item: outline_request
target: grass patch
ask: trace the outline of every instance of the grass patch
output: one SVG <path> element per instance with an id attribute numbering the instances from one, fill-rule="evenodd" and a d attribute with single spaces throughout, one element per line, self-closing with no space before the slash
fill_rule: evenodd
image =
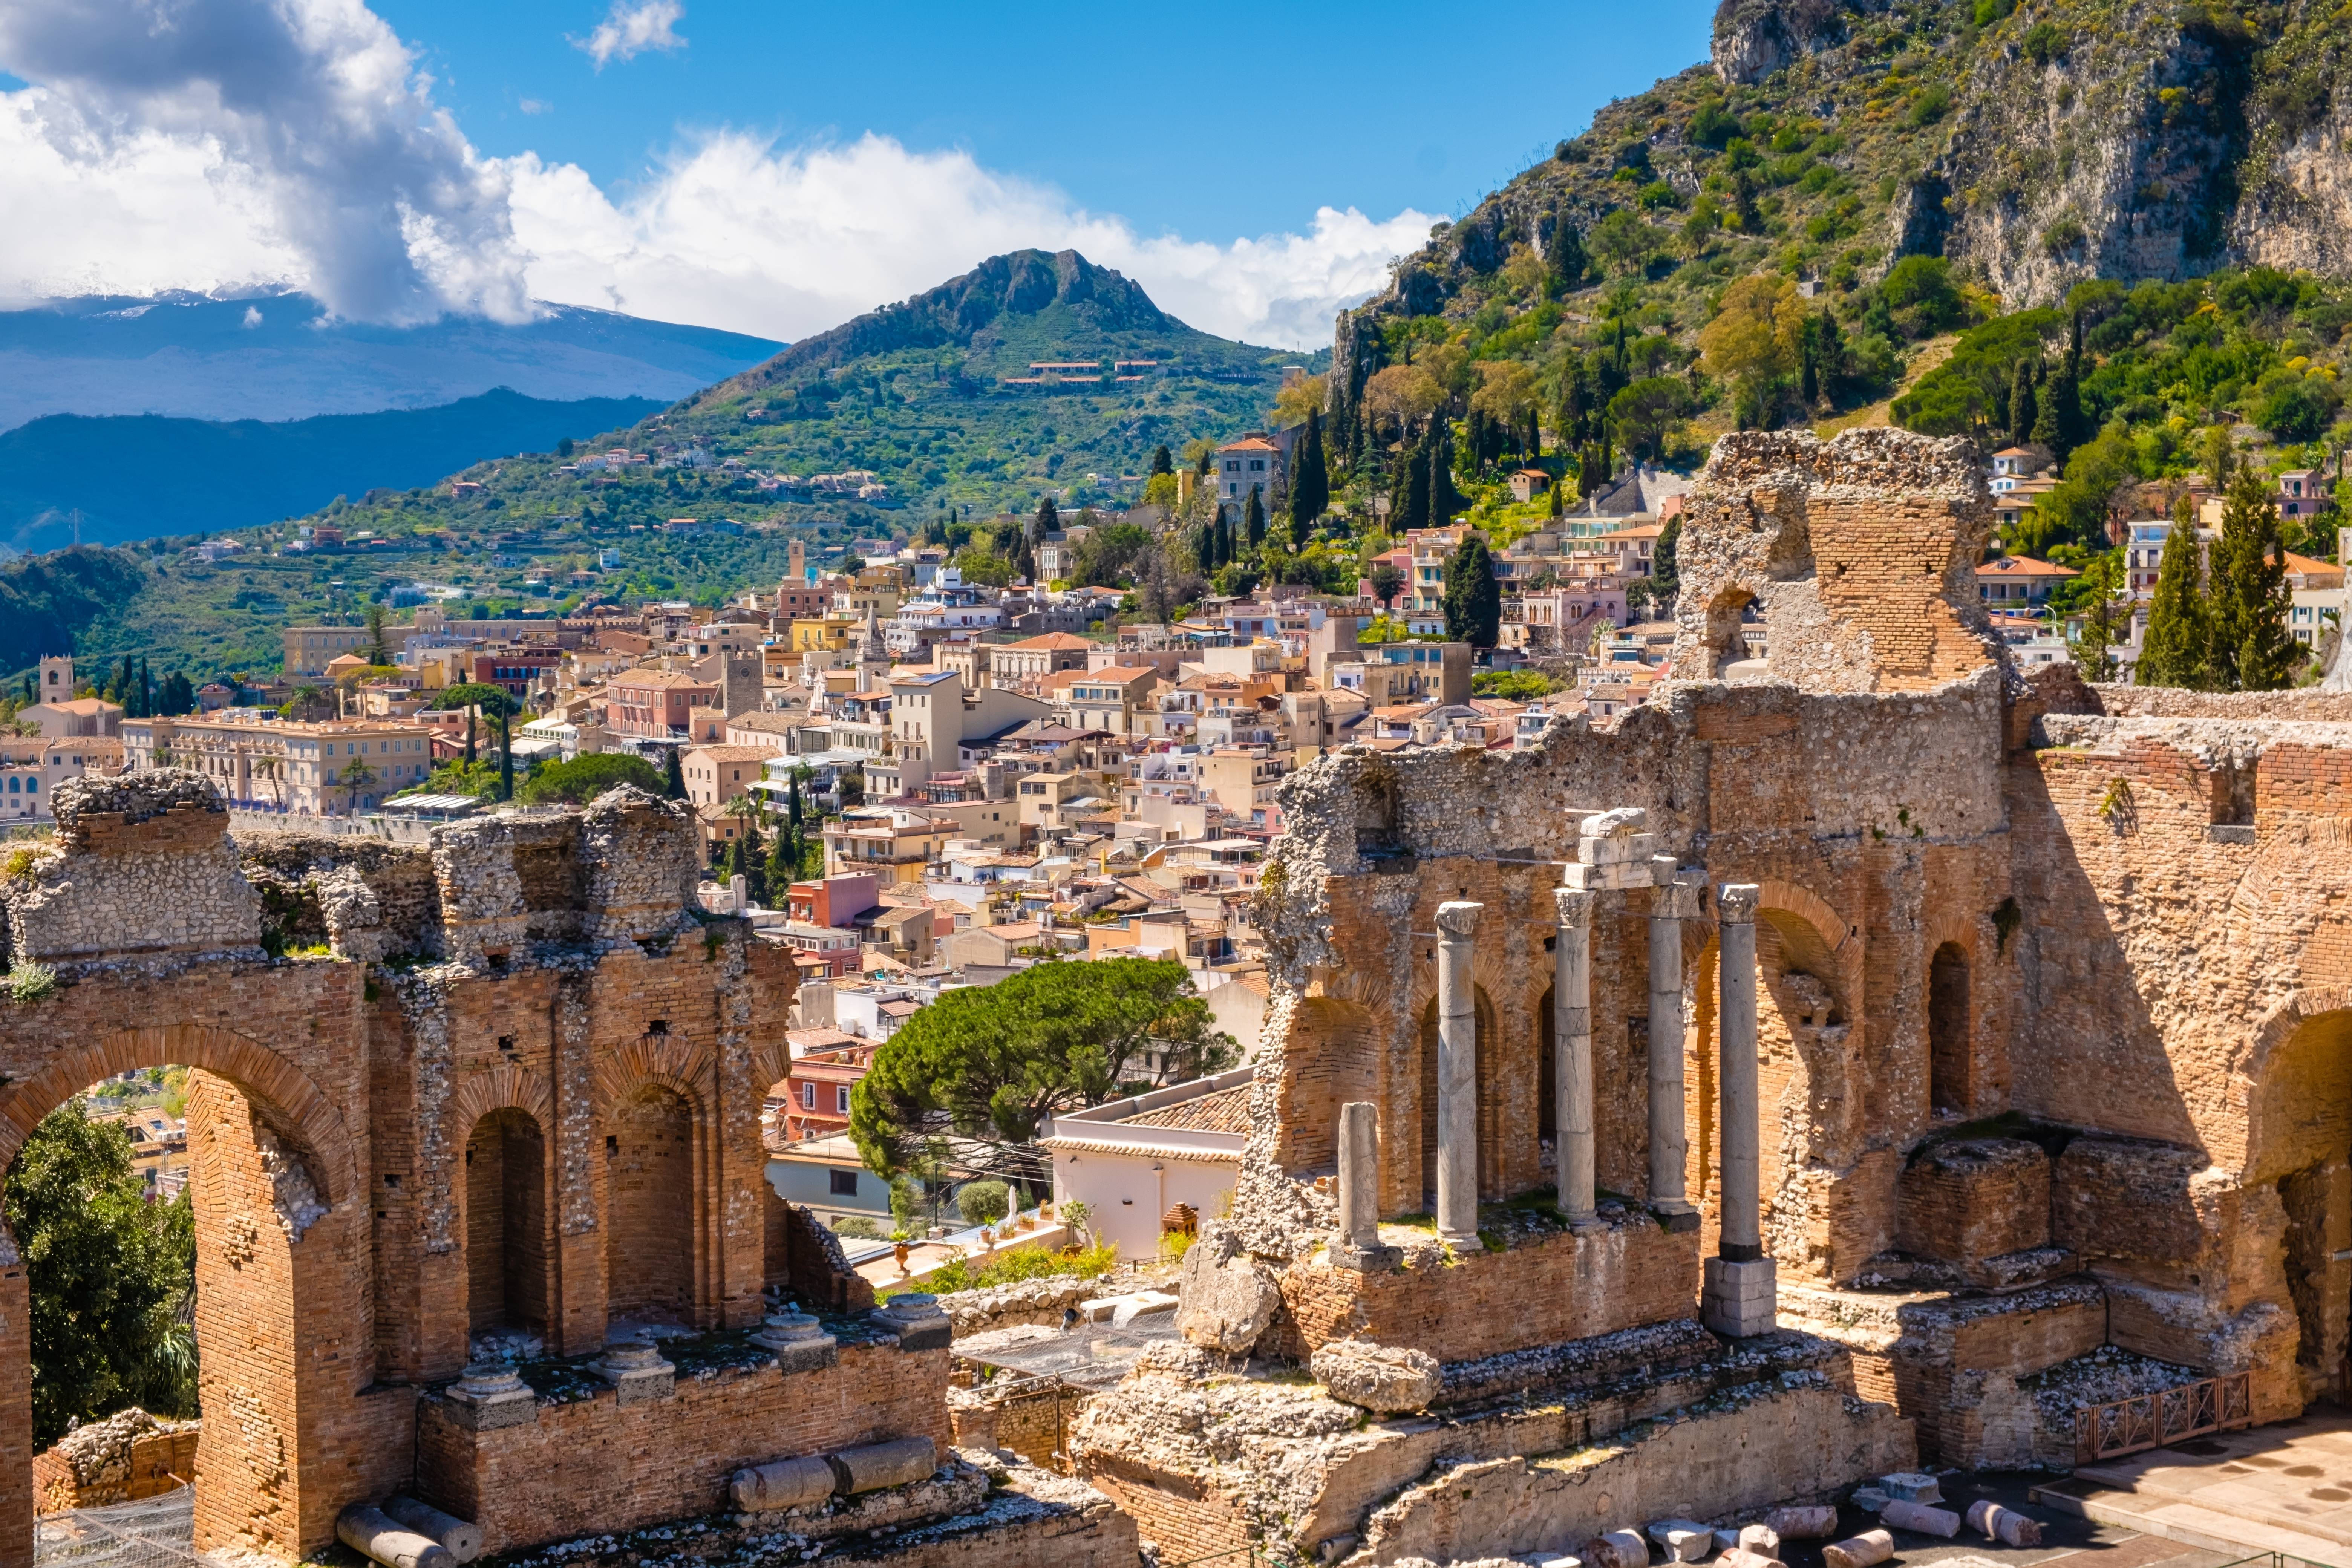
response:
<path id="1" fill-rule="evenodd" d="M 949 1263 L 921 1280 L 877 1289 L 877 1301 L 915 1290 L 942 1295 L 1014 1283 L 1029 1279 L 1061 1277 L 1094 1279 L 1109 1273 L 1118 1261 L 1116 1244 L 1105 1243 L 1089 1247 L 1069 1247 L 1055 1253 L 1035 1247 L 1004 1251 L 978 1261 L 966 1258 Z"/>

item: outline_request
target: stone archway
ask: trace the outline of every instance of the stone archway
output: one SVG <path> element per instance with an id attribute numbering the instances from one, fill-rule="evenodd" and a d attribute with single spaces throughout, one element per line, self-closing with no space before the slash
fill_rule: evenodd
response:
<path id="1" fill-rule="evenodd" d="M 200 1345 L 199 1395 L 205 1414 L 195 1468 L 195 1543 L 200 1550 L 240 1549 L 291 1558 L 329 1534 L 337 1501 L 312 1471 L 330 1458 L 315 1449 L 373 1380 L 374 1342 L 368 1237 L 356 1150 L 341 1115 L 302 1070 L 260 1042 L 215 1026 L 180 1024 L 114 1031 L 89 1046 L 56 1054 L 0 1098 L 0 1182 L 34 1127 L 91 1083 L 132 1069 L 177 1065 L 192 1068 L 187 1111 L 197 1260 L 196 1337 Z M 29 1562 L 32 1522 L 28 1310 L 30 1279 L 0 1226 L 0 1563 Z"/>
<path id="2" fill-rule="evenodd" d="M 2242 1074 L 2246 1081 L 2247 1141 L 2242 1183 L 2248 1191 L 2274 1186 L 2284 1213 L 2284 1282 L 2300 1330 L 2296 1363 L 2305 1378 L 2341 1395 L 2352 1390 L 2352 1261 L 2341 1256 L 2352 1247 L 2352 990 L 2325 987 L 2299 994 L 2264 1023 Z"/>

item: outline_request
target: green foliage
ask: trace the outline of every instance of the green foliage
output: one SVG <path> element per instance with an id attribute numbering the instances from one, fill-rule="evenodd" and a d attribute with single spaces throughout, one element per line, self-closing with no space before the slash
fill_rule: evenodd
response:
<path id="1" fill-rule="evenodd" d="M 917 1283 L 887 1287 L 876 1292 L 880 1300 L 912 1289 L 942 1295 L 1046 1278 L 1097 1279 L 1110 1272 L 1118 1263 L 1118 1248 L 1113 1243 L 1052 1252 L 1034 1247 L 998 1249 L 979 1260 L 960 1258 L 936 1269 Z"/>
<path id="2" fill-rule="evenodd" d="M 1145 1051 L 1164 1052 L 1163 1082 L 1196 1078 L 1231 1064 L 1235 1051 L 1231 1037 L 1216 1031 L 1181 961 L 1118 958 L 1095 962 L 1045 962 L 989 986 L 950 990 L 915 1015 L 876 1052 L 870 1070 L 852 1092 L 851 1133 L 869 1168 L 894 1176 L 915 1163 L 924 1139 L 941 1131 L 1027 1142 L 1045 1114 L 1099 1102 L 1141 1074 Z"/>
<path id="3" fill-rule="evenodd" d="M 831 1227 L 836 1237 L 853 1239 L 882 1239 L 882 1232 L 877 1223 L 873 1219 L 866 1216 L 849 1215 L 837 1219 Z"/>
<path id="4" fill-rule="evenodd" d="M 2045 342 L 2060 331 L 2063 321 L 2054 310 L 2036 309 L 2000 317 L 1964 332 L 1948 360 L 1892 402 L 1892 416 L 1906 428 L 1929 435 L 1958 435 L 2008 423 L 2019 367 L 2028 367 L 2042 355 Z"/>
<path id="5" fill-rule="evenodd" d="M 2028 27 L 2019 42 L 2023 54 L 2037 65 L 2046 67 L 2067 53 L 2069 41 L 2065 34 L 2050 21 L 2042 20 Z"/>
<path id="6" fill-rule="evenodd" d="M 2052 549 L 2065 543 L 2094 550 L 2105 548 L 2105 531 L 2119 489 L 2139 479 L 2137 448 L 2121 426 L 2111 426 L 2069 458 L 2060 484 L 2039 498 L 2018 524 L 2014 546 L 2023 553 L 2047 559 Z"/>
<path id="7" fill-rule="evenodd" d="M 665 780 L 662 793 L 666 798 L 683 801 L 688 797 L 682 773 L 681 755 L 682 748 L 672 746 L 666 754 Z"/>
<path id="8" fill-rule="evenodd" d="M 8 1173 L 5 1209 L 30 1281 L 33 1438 L 36 1448 L 50 1446 L 74 1420 L 93 1420 L 135 1404 L 166 1416 L 194 1413 L 194 1346 L 182 1318 L 194 1300 L 193 1211 L 186 1193 L 168 1205 L 146 1202 L 144 1183 L 131 1169 L 131 1140 L 121 1123 L 93 1123 L 78 1100 L 44 1120 L 27 1139 Z"/>
<path id="9" fill-rule="evenodd" d="M 2212 548 L 2211 637 L 2210 661 L 2216 687 L 2227 690 L 2271 690 L 2289 687 L 2305 657 L 2285 626 L 2290 601 L 2277 511 L 2268 485 L 2252 468 L 2242 466 L 2233 477 L 2224 502 L 2221 536 Z"/>
<path id="10" fill-rule="evenodd" d="M 1682 381 L 1668 377 L 1651 377 L 1632 383 L 1611 398 L 1606 416 L 1630 452 L 1638 457 L 1655 457 L 1661 453 L 1673 424 L 1686 414 L 1689 405 L 1688 392 Z"/>
<path id="11" fill-rule="evenodd" d="M 539 768 L 519 790 L 516 798 L 525 805 L 566 804 L 585 805 L 608 789 L 627 784 L 659 796 L 667 788 L 664 773 L 641 758 L 625 752 L 587 753 L 568 761 L 547 763 Z"/>
<path id="12" fill-rule="evenodd" d="M 2162 550 L 2141 653 L 2134 670 L 2135 684 L 2206 689 L 2211 684 L 2210 650 L 2212 637 L 2193 515 L 2184 504 L 2175 520 Z"/>
<path id="13" fill-rule="evenodd" d="M 1466 535 L 1445 562 L 1442 602 L 1448 640 L 1468 642 L 1476 647 L 1493 647 L 1498 639 L 1501 606 L 1499 586 L 1494 572 L 1493 555 L 1485 539 L 1475 532 Z"/>
<path id="14" fill-rule="evenodd" d="M 1474 674 L 1472 683 L 1473 696 L 1529 703 L 1559 689 L 1549 678 L 1533 668 L 1507 670 L 1484 671 Z"/>
<path id="15" fill-rule="evenodd" d="M 1898 327 L 1907 337 L 1921 338 L 1954 329 L 1966 322 L 1966 305 L 1952 277 L 1950 263 L 1943 258 L 1914 255 L 1896 262 L 1881 284 L 1879 292 Z"/>
<path id="16" fill-rule="evenodd" d="M 1011 1208 L 1010 1188 L 1004 1182 L 994 1180 L 981 1180 L 968 1183 L 959 1189 L 956 1197 L 957 1209 L 968 1226 L 992 1226 L 1003 1219 Z"/>
<path id="17" fill-rule="evenodd" d="M 39 1001 L 54 993 L 59 984 L 54 968 L 36 963 L 20 961 L 5 975 L 5 985 L 12 1000 L 19 1004 L 28 1004 Z M 29 851 L 25 853 L 28 866 L 31 858 Z"/>

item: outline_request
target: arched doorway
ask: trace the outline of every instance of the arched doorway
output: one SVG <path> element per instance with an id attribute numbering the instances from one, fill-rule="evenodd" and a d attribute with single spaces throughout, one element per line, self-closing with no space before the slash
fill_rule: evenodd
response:
<path id="1" fill-rule="evenodd" d="M 617 1322 L 692 1325 L 695 1312 L 695 1112 L 687 1098 L 666 1085 L 648 1081 L 624 1098 L 608 1113 L 606 1149 L 606 1252 L 609 1320 Z"/>
<path id="2" fill-rule="evenodd" d="M 188 1065 L 186 1120 L 197 1286 L 193 1310 L 199 1403 L 204 1413 L 194 1468 L 195 1546 L 292 1557 L 331 1533 L 331 1514 L 313 1479 L 326 1456 L 310 1436 L 345 1415 L 374 1375 L 374 1315 L 364 1261 L 367 1247 L 351 1142 L 338 1112 L 300 1068 L 256 1041 L 213 1026 L 182 1025 L 77 1035 L 61 1022 L 50 1026 L 89 1045 L 45 1057 L 40 1070 L 0 1089 L 0 1172 L 7 1172 L 39 1123 L 86 1087 L 131 1068 Z M 11 1247 L 0 1268 L 0 1531 L 30 1543 L 29 1277 Z M 205 1355 L 201 1347 L 235 1347 L 236 1354 Z"/>
<path id="3" fill-rule="evenodd" d="M 1958 942 L 1947 942 L 1937 948 L 1930 958 L 1927 997 L 1930 1110 L 1937 1115 L 1965 1117 L 1972 1103 L 1971 1083 L 1973 1020 L 1969 959 Z"/>
<path id="4" fill-rule="evenodd" d="M 545 1337 L 551 1319 L 550 1278 L 551 1251 L 543 1135 L 538 1122 L 526 1111 L 507 1106 L 479 1117 L 468 1137 L 464 1156 L 468 1331 L 474 1338 L 508 1331 Z"/>
<path id="5" fill-rule="evenodd" d="M 2299 1329 L 2296 1363 L 2301 1372 L 2342 1397 L 2352 1389 L 2346 1359 L 2352 1347 L 2352 994 L 2338 992 L 2300 996 L 2271 1022 L 2247 1068 L 2248 1153 L 2243 1184 L 2249 1191 L 2274 1184 L 2285 1218 L 2283 1271 Z"/>

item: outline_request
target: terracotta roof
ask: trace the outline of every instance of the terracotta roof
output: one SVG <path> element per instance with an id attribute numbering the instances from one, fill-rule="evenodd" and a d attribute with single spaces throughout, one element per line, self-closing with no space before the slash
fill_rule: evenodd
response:
<path id="1" fill-rule="evenodd" d="M 714 763 L 764 763 L 776 753 L 763 748 L 721 744 L 690 748 L 688 752 L 688 759 L 698 759 Z"/>
<path id="2" fill-rule="evenodd" d="M 1248 1099 L 1253 1085 L 1244 1083 L 1216 1090 L 1165 1107 L 1122 1119 L 1122 1124 L 1243 1134 L 1249 1131 Z"/>
<path id="3" fill-rule="evenodd" d="M 1978 568 L 1979 575 L 1990 574 L 2009 576 L 2050 577 L 2071 578 L 2081 574 L 2077 570 L 2024 556 L 2005 556 L 1996 561 L 1985 563 Z"/>
<path id="4" fill-rule="evenodd" d="M 1217 448 L 1218 452 L 1237 451 L 1279 451 L 1278 447 L 1272 442 L 1252 436 L 1224 445 Z"/>
<path id="5" fill-rule="evenodd" d="M 1013 649 L 1062 650 L 1087 649 L 1095 646 L 1087 638 L 1070 634 L 1045 634 L 1003 646 Z"/>

